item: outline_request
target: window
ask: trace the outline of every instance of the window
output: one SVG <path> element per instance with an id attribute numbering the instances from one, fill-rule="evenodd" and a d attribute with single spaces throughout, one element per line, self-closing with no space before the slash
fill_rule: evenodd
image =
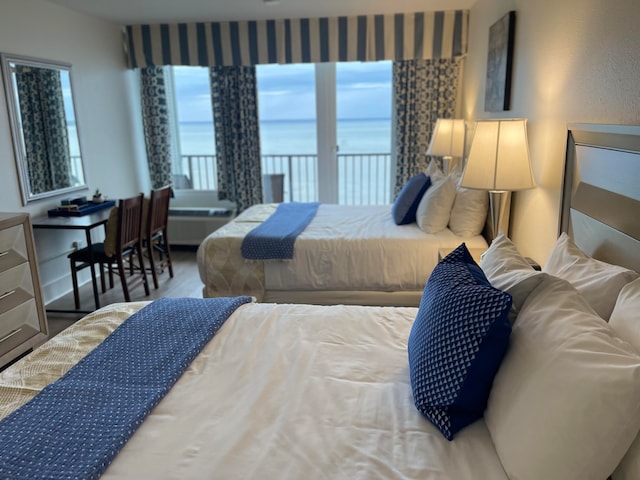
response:
<path id="1" fill-rule="evenodd" d="M 357 204 L 379 204 L 390 203 L 391 141 L 391 62 L 351 62 L 334 64 L 274 65 L 257 66 L 257 71 L 263 169 L 266 174 L 284 173 L 284 199 L 291 201 L 306 201 L 319 200 L 326 203 Z"/>
<path id="2" fill-rule="evenodd" d="M 209 69 L 205 67 L 171 67 L 175 106 L 175 124 L 177 132 L 177 151 L 179 160 L 173 166 L 175 188 L 190 188 L 202 190 L 215 190 L 217 186 L 214 127 L 212 109 L 209 75 Z"/>
<path id="3" fill-rule="evenodd" d="M 350 62 L 330 64 L 261 65 L 256 66 L 263 175 L 284 175 L 283 192 L 285 201 L 316 201 L 345 204 L 385 204 L 391 202 L 391 61 L 379 62 Z M 212 116 L 209 71 L 203 67 L 172 67 L 176 120 L 177 141 L 180 161 L 174 164 L 175 184 L 189 188 L 214 190 L 217 184 L 216 173 L 214 125 Z"/>
<path id="4" fill-rule="evenodd" d="M 336 63 L 336 101 L 337 123 L 338 166 L 338 204 L 386 204 L 391 202 L 391 116 L 392 70 L 390 61 L 361 63 L 357 62 Z"/>

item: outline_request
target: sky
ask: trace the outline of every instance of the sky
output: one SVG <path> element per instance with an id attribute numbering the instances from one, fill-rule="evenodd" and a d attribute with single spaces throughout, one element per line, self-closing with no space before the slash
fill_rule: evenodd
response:
<path id="1" fill-rule="evenodd" d="M 313 64 L 296 64 L 294 65 L 263 65 L 257 67 L 259 112 L 261 121 L 315 119 L 315 77 Z M 336 64 L 337 104 L 337 119 L 391 118 L 391 62 L 349 62 Z M 178 114 L 180 122 L 212 122 L 211 106 L 208 79 L 208 69 L 200 67 L 174 67 L 175 90 L 178 101 Z"/>

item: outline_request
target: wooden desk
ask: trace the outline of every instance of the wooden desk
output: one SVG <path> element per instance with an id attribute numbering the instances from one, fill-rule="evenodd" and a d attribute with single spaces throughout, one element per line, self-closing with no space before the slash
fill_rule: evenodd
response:
<path id="1" fill-rule="evenodd" d="M 91 248 L 92 244 L 91 235 L 91 231 L 95 228 L 102 226 L 106 229 L 106 225 L 111 210 L 107 208 L 91 214 L 77 217 L 56 217 L 42 216 L 32 218 L 32 225 L 33 229 L 63 230 L 83 230 L 86 236 L 87 248 Z M 90 268 L 91 272 L 94 298 L 96 309 L 100 308 L 99 297 L 97 283 L 95 279 L 95 267 L 92 261 Z M 75 310 L 48 310 L 52 312 L 65 313 L 89 313 Z"/>

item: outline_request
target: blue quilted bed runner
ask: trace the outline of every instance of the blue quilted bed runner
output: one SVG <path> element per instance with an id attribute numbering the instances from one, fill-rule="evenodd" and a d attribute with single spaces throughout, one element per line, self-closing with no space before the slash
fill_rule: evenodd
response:
<path id="1" fill-rule="evenodd" d="M 305 229 L 315 216 L 320 204 L 316 202 L 306 203 L 292 202 L 280 204 L 272 215 L 266 220 L 247 234 L 243 240 L 241 251 L 242 255 L 245 259 L 258 260 L 283 259 L 293 259 L 294 245 L 298 236 Z"/>
<path id="2" fill-rule="evenodd" d="M 23 479 L 45 478 L 58 479 L 95 479 L 103 473 L 127 441 L 232 313 L 240 306 L 251 301 L 250 297 L 208 299 L 188 298 L 157 300 L 134 314 L 60 379 L 46 387 L 28 403 L 0 421 L 0 478 Z"/>

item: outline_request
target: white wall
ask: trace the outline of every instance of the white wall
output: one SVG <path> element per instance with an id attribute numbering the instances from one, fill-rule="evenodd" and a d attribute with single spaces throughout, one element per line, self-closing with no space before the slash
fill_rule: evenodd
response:
<path id="1" fill-rule="evenodd" d="M 468 121 L 484 118 L 528 118 L 530 150 L 537 189 L 514 194 L 510 233 L 522 253 L 544 263 L 557 236 L 560 194 L 565 150 L 567 122 L 640 125 L 640 7 L 638 0 L 616 0 L 608 2 L 597 0 L 478 0 L 470 14 L 469 52 L 465 67 L 463 114 Z M 515 51 L 512 84 L 512 107 L 510 111 L 497 114 L 484 112 L 484 91 L 489 27 L 511 9 L 516 11 Z"/>
<path id="2" fill-rule="evenodd" d="M 72 64 L 72 77 L 77 113 L 77 120 L 89 189 L 80 193 L 90 195 L 97 187 L 112 199 L 136 194 L 147 184 L 141 180 L 146 174 L 143 148 L 133 140 L 140 137 L 141 126 L 135 111 L 139 103 L 134 74 L 126 69 L 119 26 L 39 0 L 3 0 L 0 4 L 0 52 L 68 62 Z M 4 90 L 0 97 L 0 210 L 9 212 L 22 211 L 35 215 L 46 214 L 46 210 L 59 203 L 60 197 L 33 202 L 23 207 L 17 176 Z M 71 290 L 67 256 L 73 239 L 84 239 L 82 234 L 36 231 L 37 249 L 42 283 L 47 301 Z"/>

